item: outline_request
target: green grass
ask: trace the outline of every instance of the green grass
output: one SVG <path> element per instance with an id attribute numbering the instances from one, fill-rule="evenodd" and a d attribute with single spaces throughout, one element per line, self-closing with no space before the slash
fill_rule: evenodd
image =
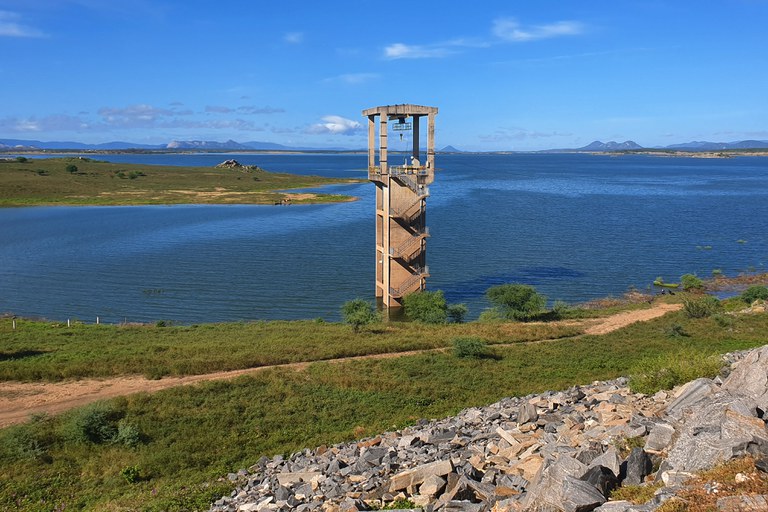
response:
<path id="1" fill-rule="evenodd" d="M 566 337 L 579 334 L 581 330 L 575 326 L 560 326 L 553 324 L 448 324 L 435 326 L 413 323 L 380 324 L 355 334 L 350 326 L 337 323 L 321 323 L 313 321 L 280 321 L 160 327 L 153 325 L 115 325 L 73 324 L 70 328 L 64 323 L 16 320 L 17 328 L 13 331 L 11 318 L 0 319 L 0 381 L 55 381 L 71 378 L 100 377 L 135 374 L 153 378 L 210 373 L 294 362 L 313 361 L 360 355 L 448 347 L 454 337 L 480 337 L 489 344 L 508 343 Z"/>
<path id="2" fill-rule="evenodd" d="M 0 160 L 0 207 L 52 205 L 122 205 L 169 204 L 279 204 L 287 196 L 285 190 L 314 187 L 328 184 L 349 183 L 353 180 L 275 173 L 260 170 L 230 169 L 210 167 L 185 167 L 111 163 L 73 157 L 44 159 L 29 159 L 24 162 Z M 352 200 L 348 196 L 325 194 L 296 199 L 294 203 L 334 202 Z M 67 171 L 67 166 L 76 165 L 77 171 L 73 173 Z"/>
<path id="3" fill-rule="evenodd" d="M 55 505 L 66 504 L 67 510 L 204 510 L 212 497 L 230 488 L 217 479 L 228 473 L 253 464 L 262 455 L 288 454 L 306 447 L 335 443 L 413 424 L 420 419 L 449 416 L 466 407 L 487 404 L 505 396 L 524 395 L 625 375 L 640 362 L 652 357 L 677 354 L 684 350 L 710 354 L 763 345 L 768 333 L 768 315 L 742 315 L 725 329 L 711 318 L 692 319 L 679 312 L 645 323 L 635 324 L 605 336 L 589 336 L 538 343 L 494 347 L 495 358 L 457 358 L 448 351 L 389 359 L 352 361 L 341 363 L 318 362 L 301 371 L 275 369 L 232 380 L 182 387 L 152 394 L 136 394 L 111 401 L 112 421 L 121 421 L 139 430 L 141 443 L 134 448 L 118 443 L 87 443 L 73 441 L 72 430 L 90 415 L 77 411 L 0 431 L 0 509 L 35 511 L 53 510 Z M 420 325 L 418 330 L 403 328 L 417 339 L 432 330 L 446 334 L 442 327 Z M 680 324 L 690 336 L 685 338 L 670 338 L 666 333 L 672 324 Z M 372 333 L 349 337 L 352 344 L 369 335 L 385 337 L 389 335 Z M 212 326 L 206 332 L 212 337 L 223 326 Z"/>

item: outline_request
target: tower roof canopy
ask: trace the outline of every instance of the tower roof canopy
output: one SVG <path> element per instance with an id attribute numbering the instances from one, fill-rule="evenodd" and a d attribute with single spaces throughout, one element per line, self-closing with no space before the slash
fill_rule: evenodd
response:
<path id="1" fill-rule="evenodd" d="M 436 114 L 438 113 L 438 108 L 411 104 L 400 104 L 396 105 L 392 105 L 373 107 L 362 111 L 362 115 L 367 116 L 377 115 L 398 116 L 411 116 L 415 115 L 419 116 L 423 115 Z"/>

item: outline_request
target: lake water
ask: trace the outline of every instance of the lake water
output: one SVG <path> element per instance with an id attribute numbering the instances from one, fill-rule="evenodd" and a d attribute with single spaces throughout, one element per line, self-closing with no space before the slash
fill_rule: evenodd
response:
<path id="1" fill-rule="evenodd" d="M 532 284 L 549 297 L 573 303 L 625 292 L 631 285 L 644 290 L 657 275 L 674 282 L 685 272 L 707 277 L 717 268 L 729 275 L 752 270 L 763 271 L 768 255 L 768 158 L 697 159 L 644 156 L 615 157 L 571 154 L 519 154 L 511 155 L 437 155 L 438 172 L 428 200 L 428 223 L 432 236 L 428 241 L 429 289 L 442 289 L 450 302 L 465 302 L 474 318 L 487 306 L 483 293 L 489 286 L 509 282 Z M 358 202 L 328 205 L 250 206 L 55 207 L 0 209 L 0 312 L 57 319 L 76 318 L 92 323 L 98 315 L 103 322 L 170 320 L 183 323 L 263 319 L 338 318 L 341 303 L 356 297 L 372 298 L 374 286 L 374 185 L 329 186 L 328 190 L 361 197 Z M 230 157 L 274 171 L 366 178 L 367 155 L 216 155 L 104 155 L 110 161 L 179 165 L 214 165 Z"/>

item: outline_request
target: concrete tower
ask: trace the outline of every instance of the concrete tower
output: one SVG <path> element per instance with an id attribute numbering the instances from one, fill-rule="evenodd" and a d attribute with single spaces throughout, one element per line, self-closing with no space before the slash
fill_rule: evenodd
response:
<path id="1" fill-rule="evenodd" d="M 363 115 L 368 117 L 368 177 L 376 186 L 376 296 L 386 308 L 401 306 L 402 298 L 409 293 L 425 289 L 425 280 L 429 275 L 426 259 L 426 239 L 429 235 L 426 223 L 426 199 L 429 195 L 428 185 L 434 181 L 434 122 L 438 108 L 408 104 L 375 107 L 364 110 Z M 400 140 L 408 141 L 404 134 L 410 135 L 411 145 L 404 154 L 392 155 L 388 154 L 388 135 L 391 121 L 392 134 L 398 134 Z M 424 160 L 419 153 L 421 121 L 422 117 L 427 117 L 427 151 Z M 378 123 L 378 151 L 376 146 Z"/>

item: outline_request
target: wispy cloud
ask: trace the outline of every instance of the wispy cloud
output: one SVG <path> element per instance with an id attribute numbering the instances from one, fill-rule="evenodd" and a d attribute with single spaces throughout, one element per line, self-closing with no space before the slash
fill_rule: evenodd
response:
<path id="1" fill-rule="evenodd" d="M 45 37 L 45 34 L 41 31 L 33 27 L 27 25 L 20 22 L 21 18 L 19 14 L 12 12 L 0 10 L 0 37 L 15 37 L 26 38 Z"/>
<path id="2" fill-rule="evenodd" d="M 323 82 L 330 83 L 342 83 L 350 85 L 360 85 L 377 79 L 381 76 L 376 73 L 351 73 L 349 74 L 344 74 L 324 79 Z"/>
<path id="3" fill-rule="evenodd" d="M 485 36 L 481 38 L 460 38 L 438 43 L 413 45 L 399 42 L 388 45 L 384 49 L 384 58 L 392 60 L 404 59 L 441 58 L 459 53 L 469 48 L 485 48 L 500 44 L 509 43 L 527 42 L 558 37 L 582 34 L 586 29 L 582 23 L 575 21 L 562 21 L 541 25 L 525 26 L 513 18 L 497 18 L 493 23 L 490 36 Z"/>
<path id="4" fill-rule="evenodd" d="M 301 44 L 304 40 L 304 34 L 301 32 L 289 32 L 283 35 L 283 39 L 286 43 L 293 44 Z"/>
<path id="5" fill-rule="evenodd" d="M 269 114 L 282 113 L 286 111 L 281 108 L 276 108 L 268 106 L 248 106 L 230 107 L 224 106 L 210 105 L 205 107 L 205 112 L 210 113 L 227 114 L 235 112 L 248 115 Z"/>
<path id="6" fill-rule="evenodd" d="M 385 47 L 384 52 L 385 59 L 409 59 L 432 58 L 439 58 L 448 56 L 456 52 L 455 48 L 451 48 L 451 46 L 446 44 L 424 45 L 409 45 L 401 43 L 395 43 Z"/>
<path id="7" fill-rule="evenodd" d="M 572 136 L 572 133 L 548 132 L 533 131 L 524 128 L 510 127 L 502 127 L 489 134 L 480 135 L 479 138 L 486 142 L 518 141 L 527 140 L 533 140 L 557 137 L 565 137 Z"/>
<path id="8" fill-rule="evenodd" d="M 98 113 L 108 125 L 120 127 L 132 127 L 153 126 L 159 119 L 174 117 L 178 115 L 176 111 L 169 109 L 159 108 L 146 104 L 137 104 L 122 108 L 108 107 L 103 107 L 98 110 Z"/>
<path id="9" fill-rule="evenodd" d="M 492 31 L 493 35 L 504 41 L 517 42 L 525 42 L 558 37 L 577 35 L 584 33 L 585 28 L 580 22 L 572 21 L 560 21 L 544 25 L 524 26 L 514 18 L 502 18 L 494 20 Z"/>
<path id="10" fill-rule="evenodd" d="M 91 124 L 81 117 L 62 114 L 39 117 L 34 116 L 27 118 L 8 117 L 0 119 L 0 129 L 15 133 L 29 133 L 55 131 L 85 131 L 91 128 Z"/>
<path id="11" fill-rule="evenodd" d="M 329 115 L 322 118 L 323 123 L 318 123 L 311 126 L 307 129 L 307 133 L 316 134 L 352 135 L 362 130 L 362 126 L 359 122 L 336 115 Z"/>

